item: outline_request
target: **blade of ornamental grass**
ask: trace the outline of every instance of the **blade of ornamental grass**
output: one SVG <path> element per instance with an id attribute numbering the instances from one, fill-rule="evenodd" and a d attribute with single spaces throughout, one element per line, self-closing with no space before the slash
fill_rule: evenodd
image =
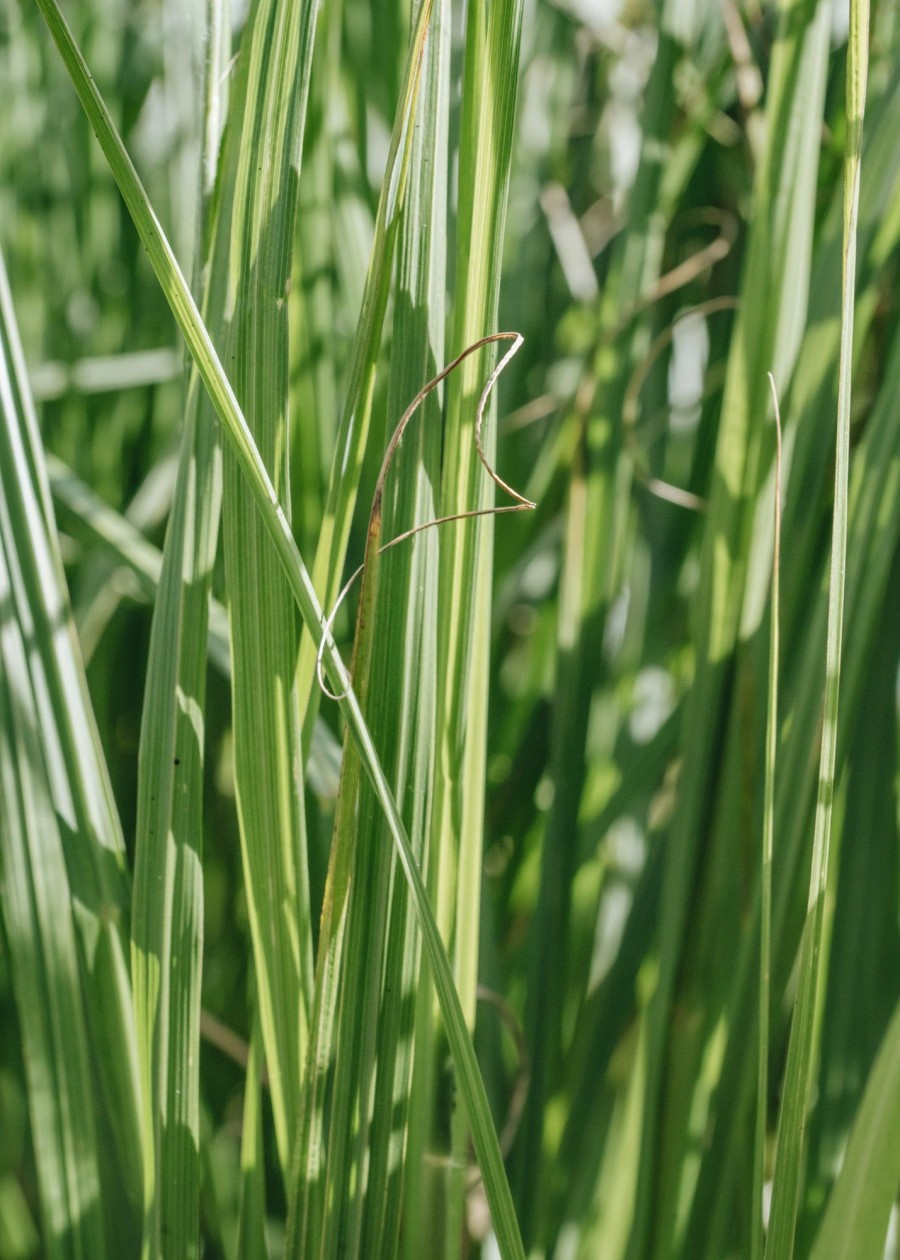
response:
<path id="1" fill-rule="evenodd" d="M 759 993 L 758 1064 L 753 1176 L 751 1194 L 751 1260 L 760 1260 L 763 1253 L 763 1225 L 762 1210 L 767 1132 L 769 1022 L 770 1002 L 772 866 L 775 810 L 774 805 L 778 726 L 778 683 L 779 649 L 782 437 L 779 403 L 774 379 L 770 374 L 776 429 L 776 453 L 774 499 L 774 534 L 772 567 L 764 795 L 760 882 L 761 892 Z"/>
<path id="2" fill-rule="evenodd" d="M 267 1253 L 265 1234 L 265 1155 L 263 1142 L 261 1073 L 263 1064 L 261 1028 L 257 1010 L 254 1016 L 246 1073 L 240 1151 L 241 1182 L 236 1253 L 239 1260 L 261 1260 Z"/>
<path id="3" fill-rule="evenodd" d="M 656 836 L 634 895 L 631 909 L 616 958 L 603 985 L 592 994 L 587 1013 L 591 1020 L 582 1053 L 583 1068 L 577 1079 L 561 1145 L 560 1162 L 566 1176 L 565 1199 L 554 1221 L 558 1231 L 567 1219 L 577 1219 L 583 1209 L 586 1183 L 592 1193 L 598 1194 L 603 1181 L 613 1176 L 615 1192 L 628 1195 L 626 1210 L 630 1213 L 639 1153 L 630 1142 L 626 1149 L 613 1142 L 597 1150 L 596 1134 L 603 1130 L 611 1107 L 608 1091 L 597 1088 L 597 1080 L 606 1076 L 618 1046 L 627 1043 L 627 1030 L 633 1020 L 640 970 L 652 942 L 657 919 L 663 875 L 664 848 L 661 836 Z M 609 1250 L 611 1256 L 623 1256 L 628 1236 L 620 1237 L 621 1209 L 609 1219 L 612 1236 L 607 1236 L 602 1215 L 593 1234 L 597 1245 Z M 640 1099 L 632 1096 L 641 1083 L 628 1083 L 628 1112 L 640 1128 Z M 638 1044 L 631 1072 L 639 1073 L 644 1053 Z M 632 1170 L 622 1166 L 629 1154 L 636 1156 Z M 618 1109 L 624 1100 L 617 1098 L 612 1105 Z M 581 1254 L 591 1254 L 583 1245 Z M 613 1174 L 610 1163 L 617 1166 Z"/>
<path id="4" fill-rule="evenodd" d="M 420 86 L 425 43 L 432 11 L 432 0 L 425 0 L 419 8 L 411 37 L 403 85 L 394 124 L 374 229 L 373 243 L 357 330 L 350 361 L 342 412 L 334 444 L 334 454 L 312 571 L 314 584 L 326 609 L 332 607 L 338 595 L 370 424 L 377 366 L 400 216 L 407 183 L 415 115 Z M 304 716 L 304 737 L 308 735 L 320 698 L 314 683 L 318 645 L 310 635 L 303 635 L 297 667 L 298 693 Z"/>
<path id="5" fill-rule="evenodd" d="M 487 516 L 453 525 L 441 539 L 438 605 L 442 612 L 438 630 L 436 744 L 430 852 L 435 865 L 435 906 L 438 923 L 450 950 L 463 1010 L 469 1027 L 474 1028 L 478 969 L 492 576 L 493 521 Z M 458 164 L 457 259 L 450 350 L 456 354 L 496 327 L 518 85 L 522 0 L 475 1 L 467 9 Z M 476 354 L 448 381 L 439 505 L 441 517 L 492 506 L 495 490 L 472 454 L 476 401 L 487 373 Z M 451 1121 L 451 1148 L 445 1174 L 444 1254 L 456 1256 L 462 1234 L 468 1145 L 465 1107 L 455 1106 Z M 495 400 L 491 400 L 486 419 L 485 455 L 491 467 L 495 464 Z"/>
<path id="6" fill-rule="evenodd" d="M 882 606 L 870 644 L 856 718 L 851 711 L 845 766 L 837 771 L 842 800 L 833 831 L 831 864 L 834 873 L 827 900 L 823 969 L 825 988 L 818 1018 L 815 1105 L 809 1117 L 806 1183 L 797 1234 L 799 1248 L 806 1250 L 842 1164 L 855 1115 L 897 1001 L 898 940 L 896 926 L 897 887 L 900 880 L 900 821 L 898 817 L 896 783 L 884 768 L 899 763 L 896 682 L 900 644 L 894 631 L 900 617 L 900 555 L 895 553 Z M 844 647 L 845 662 L 853 646 L 849 632 Z M 842 693 L 842 725 L 847 713 Z M 851 613 L 849 597 L 845 607 L 848 619 Z"/>
<path id="7" fill-rule="evenodd" d="M 317 644 L 325 637 L 324 660 L 332 686 L 341 694 L 340 705 L 388 823 L 408 885 L 429 960 L 480 1168 L 503 1260 L 517 1260 L 524 1255 L 502 1159 L 478 1065 L 447 955 L 396 803 L 341 658 L 324 628 L 324 616 L 308 571 L 297 548 L 289 524 L 213 344 L 133 166 L 55 0 L 37 0 L 103 150 L 164 293 L 242 469 L 305 624 Z"/>
<path id="8" fill-rule="evenodd" d="M 900 1008 L 898 1004 L 869 1077 L 854 1121 L 842 1166 L 811 1254 L 811 1260 L 881 1260 L 885 1252 L 885 1241 L 900 1174 Z"/>
<path id="9" fill-rule="evenodd" d="M 392 1256 L 397 1245 L 420 940 L 410 919 L 408 900 L 375 798 L 360 774 L 356 750 L 346 747 L 317 968 L 317 1056 L 311 1060 L 306 1082 L 310 1094 L 296 1186 L 303 1214 L 290 1235 L 290 1255 Z M 423 839 L 426 829 L 433 750 L 433 638 L 435 555 L 434 530 L 390 553 L 364 580 L 353 679 L 414 844 L 417 863 L 424 869 Z M 448 82 L 447 7 L 438 1 L 432 11 L 399 240 L 399 264 L 388 416 L 396 415 L 434 373 L 443 340 L 445 173 Z M 433 391 L 415 418 L 415 433 L 401 443 L 385 486 L 382 537 L 389 539 L 437 515 L 430 487 L 437 484 L 440 460 L 440 407 Z M 322 1117 L 326 1078 L 329 1082 L 330 1113 Z M 372 651 L 383 644 L 399 645 L 394 650 Z"/>
<path id="10" fill-rule="evenodd" d="M 132 928 L 132 972 L 142 1085 L 144 1168 L 144 1221 L 142 1255 L 145 1260 L 199 1256 L 200 1124 L 199 1110 L 200 1020 L 203 938 L 202 820 L 207 647 L 210 595 L 218 538 L 222 488 L 220 432 L 194 370 L 190 375 L 181 450 L 152 623 L 140 736 Z M 206 13 L 209 38 L 203 109 L 198 260 L 204 256 L 220 136 L 213 121 L 220 118 L 231 26 L 220 0 L 209 0 Z M 201 265 L 195 264 L 195 280 L 206 294 Z"/>
<path id="11" fill-rule="evenodd" d="M 432 1118 L 431 1081 L 419 1073 L 414 1096 L 413 1070 L 432 1061 L 427 1047 L 433 1036 L 433 989 L 427 967 L 421 967 L 421 942 L 397 857 L 390 854 L 384 977 L 374 1058 L 387 1066 L 377 1074 L 372 1119 L 373 1150 L 370 1158 L 362 1254 L 392 1256 L 399 1252 L 401 1216 L 404 1237 L 410 1243 L 428 1236 L 427 1200 L 424 1190 Z M 388 417 L 395 416 L 445 360 L 450 86 L 450 4 L 435 0 L 399 243 L 393 343 L 388 394 Z M 379 725 L 378 745 L 385 753 L 419 865 L 431 891 L 434 865 L 428 848 L 435 752 L 436 640 L 440 530 L 427 530 L 387 557 L 376 615 L 382 642 L 403 644 L 402 652 L 381 653 L 376 659 L 373 695 L 397 695 L 399 720 L 371 707 L 370 721 Z M 442 396 L 440 388 L 424 399 L 414 432 L 398 450 L 385 497 L 385 536 L 391 538 L 437 516 L 442 444 Z M 384 854 L 386 836 L 378 818 L 370 840 Z"/>
<path id="12" fill-rule="evenodd" d="M 218 430 L 203 409 L 192 408 L 186 420 L 178 482 L 168 529 L 158 596 L 153 617 L 140 742 L 134 891 L 132 969 L 144 1098 L 145 1218 L 143 1256 L 199 1256 L 199 1029 L 203 926 L 202 831 L 203 749 L 209 591 L 215 558 L 221 495 L 221 456 Z"/>
<path id="13" fill-rule="evenodd" d="M 860 161 L 868 63 L 869 6 L 867 0 L 851 0 L 847 71 L 846 106 L 847 127 L 844 164 L 844 241 L 842 283 L 842 307 L 834 513 L 829 591 L 824 716 L 809 897 L 801 945 L 798 993 L 794 1010 L 778 1136 L 772 1196 L 772 1210 L 766 1248 L 768 1260 L 787 1260 L 792 1255 L 803 1180 L 803 1151 L 810 1083 L 816 1054 L 814 1034 L 820 972 L 819 959 L 824 921 L 824 902 L 829 873 L 829 853 L 836 760 L 847 546 L 851 382 Z"/>
<path id="14" fill-rule="evenodd" d="M 362 1169 L 356 1168 L 355 1190 L 346 1179 L 334 1189 L 334 1168 L 344 1174 L 344 1162 L 354 1116 L 350 1116 L 346 1087 L 332 1105 L 332 1114 L 341 1117 L 339 1126 L 329 1126 L 325 1111 L 325 1092 L 335 1050 L 348 1058 L 355 1048 L 349 1036 L 343 1042 L 335 1028 L 339 1005 L 361 1000 L 358 987 L 351 988 L 342 966 L 346 938 L 363 772 L 362 760 L 348 740 L 344 752 L 331 853 L 326 881 L 318 948 L 309 1053 L 289 1191 L 291 1195 L 285 1250 L 287 1260 L 299 1260 L 308 1255 L 329 1257 L 341 1254 L 336 1238 L 347 1199 L 361 1194 Z M 367 564 L 363 575 L 352 661 L 352 673 L 357 682 L 360 711 L 366 706 L 373 641 L 372 626 L 379 560 L 378 541 L 371 522 L 367 539 Z M 327 1150 L 324 1133 L 329 1129 Z"/>
<path id="15" fill-rule="evenodd" d="M 336 299 L 335 232 L 336 199 L 333 119 L 334 100 L 340 90 L 340 67 L 343 3 L 329 3 L 320 14 L 317 37 L 319 52 L 313 63 L 303 160 L 304 174 L 299 186 L 294 271 L 290 300 L 292 439 L 303 444 L 303 458 L 292 460 L 292 495 L 295 507 L 293 524 L 300 548 L 313 550 L 322 518 L 333 434 L 340 408 L 338 358 L 344 342 L 336 334 L 339 305 Z"/>
<path id="16" fill-rule="evenodd" d="M 300 626 L 290 592 L 237 462 L 226 455 L 223 500 L 223 535 L 231 639 L 235 785 L 261 1023 L 281 1170 L 289 1169 L 311 1004 L 313 966 L 304 799 L 296 781 L 302 760 L 299 712 L 294 684 Z M 232 362 L 235 393 L 250 420 L 252 435 L 289 520 L 288 363 L 287 297 L 289 292 L 298 176 L 315 29 L 316 0 L 286 6 L 275 0 L 254 0 L 242 38 L 223 154 L 224 178 L 212 267 L 227 269 L 224 342 L 227 361 Z"/>
<path id="17" fill-rule="evenodd" d="M 820 561 L 822 533 L 820 513 L 809 513 L 810 497 L 821 493 L 834 454 L 815 423 L 805 423 L 805 415 L 819 415 L 834 408 L 840 344 L 840 281 L 843 247 L 843 190 L 836 186 L 828 214 L 818 234 L 814 258 L 807 329 L 791 385 L 786 428 L 796 430 L 790 444 L 790 475 L 784 510 L 784 535 L 791 538 L 784 594 L 784 640 L 788 643 L 796 623 L 805 623 L 808 612 L 807 584 L 801 579 Z M 877 305 L 884 270 L 900 238 L 900 199 L 897 195 L 900 161 L 896 140 L 896 121 L 900 107 L 900 79 L 894 76 L 887 89 L 873 95 L 870 85 L 861 179 L 860 210 L 857 232 L 858 255 L 855 337 L 858 346 L 867 339 Z"/>
<path id="18" fill-rule="evenodd" d="M 0 906 L 22 1036 L 45 1246 L 50 1257 L 106 1255 L 104 1224 L 134 1245 L 140 1196 L 140 1152 L 135 1044 L 122 930 L 128 919 L 122 841 L 89 704 L 69 610 L 39 438 L 4 265 L 0 257 L 0 466 L 4 471 L 0 511 L 0 803 L 3 843 L 0 859 Z M 98 1145 L 96 1087 L 91 1062 L 102 1055 L 113 1057 L 98 1066 L 103 1103 L 112 1109 L 122 1181 L 109 1183 L 109 1166 L 117 1156 Z M 101 1168 L 110 1200 L 106 1223 L 101 1198 Z M 124 1183 L 124 1203 L 114 1202 Z"/>
<path id="19" fill-rule="evenodd" d="M 99 1168 L 88 1033 L 85 1024 L 71 896 L 40 727 L 23 628 L 28 628 L 28 611 L 18 608 L 15 588 L 23 585 L 21 572 L 10 569 L 15 562 L 9 516 L 0 505 L 0 599 L 4 611 L 0 628 L 0 775 L 4 842 L 0 884 L 0 898 L 13 987 L 18 1007 L 35 1152 L 44 1244 L 49 1257 L 105 1257 Z"/>
<path id="20" fill-rule="evenodd" d="M 660 931 L 658 981 L 648 1010 L 647 1077 L 641 1164 L 630 1260 L 666 1252 L 676 1223 L 691 1097 L 683 1082 L 697 1080 L 697 1021 L 671 1018 L 686 937 L 700 924 L 688 914 L 702 845 L 712 819 L 721 740 L 730 704 L 733 657 L 737 642 L 759 488 L 765 467 L 762 417 L 767 414 L 768 391 L 767 370 L 772 369 L 781 387 L 790 377 L 804 323 L 814 216 L 819 137 L 829 38 L 829 8 L 818 0 L 783 0 L 770 72 L 767 109 L 768 136 L 755 187 L 755 210 L 741 288 L 741 304 L 731 342 L 708 512 L 705 518 L 698 589 L 694 602 L 695 680 L 687 697 L 682 742 L 684 757 L 668 852 Z M 671 1137 L 664 1143 L 659 1139 L 663 1114 Z M 678 998 L 691 1010 L 696 1000 L 684 994 Z"/>

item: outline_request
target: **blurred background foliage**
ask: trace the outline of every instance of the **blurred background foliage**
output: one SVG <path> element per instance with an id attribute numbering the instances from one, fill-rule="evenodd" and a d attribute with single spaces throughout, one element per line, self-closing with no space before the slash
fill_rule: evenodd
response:
<path id="1" fill-rule="evenodd" d="M 519 90 L 497 324 L 526 338 L 499 385 L 498 468 L 538 509 L 495 521 L 476 1044 L 528 1251 L 554 1257 L 717 1258 L 749 1255 L 758 912 L 774 442 L 766 370 L 775 371 L 786 435 L 781 699 L 776 802 L 768 1166 L 769 1179 L 808 881 L 820 725 L 836 412 L 846 29 L 842 5 L 784 6 L 820 29 L 817 69 L 785 89 L 794 105 L 780 116 L 767 95 L 779 21 L 774 5 L 733 0 L 531 0 L 524 6 Z M 162 548 L 184 411 L 183 355 L 161 290 L 35 5 L 1 0 L 0 18 L 0 238 L 44 438 L 72 605 L 129 859 L 134 859 L 138 749 L 154 586 L 122 558 L 142 540 Z M 900 596 L 900 323 L 896 296 L 900 218 L 900 11 L 890 2 L 874 4 L 860 215 L 845 666 L 814 1088 L 796 1254 L 810 1255 L 869 1076 L 898 1000 L 898 676 Z M 391 132 L 402 88 L 411 13 L 405 0 L 348 0 L 322 9 L 306 131 L 289 305 L 293 526 L 303 556 L 315 552 Z M 206 1257 L 235 1255 L 246 1056 L 253 1025 L 253 964 L 235 804 L 228 669 L 211 668 L 207 690 L 201 1067 L 201 1229 Z M 191 275 L 198 208 L 203 10 L 181 0 L 78 0 L 66 13 L 185 273 Z M 7 952 L 0 950 L 0 1258 L 40 1256 L 35 1159 Z M 306 805 L 314 925 L 329 859 L 341 731 L 336 710 L 326 701 Z M 388 369 L 402 354 L 388 309 L 359 498 L 367 506 L 398 404 Z M 450 10 L 450 155 L 459 147 L 464 28 L 461 5 Z M 286 1212 L 269 1112 L 263 1112 L 271 1243 Z M 714 630 L 718 596 L 705 587 L 712 536 L 728 539 L 725 630 Z M 482 1195 L 472 1182 L 459 1254 L 474 1254 L 489 1229 Z M 431 1159 L 451 1145 L 451 1075 L 440 1072 Z M 730 465 L 722 428 L 740 412 L 750 434 Z M 346 572 L 363 558 L 365 509 L 355 515 Z M 451 1254 L 436 1235 L 405 1240 L 411 1256 Z M 457 204 L 451 180 L 446 247 L 453 271 Z M 349 644 L 353 596 L 337 621 L 338 639 Z M 773 160 L 773 127 L 799 132 Z M 742 381 L 734 361 L 739 340 L 748 347 Z M 246 15 L 238 1 L 231 18 L 237 41 Z M 225 596 L 221 556 L 213 587 Z M 730 466 L 738 488 L 723 501 Z"/>

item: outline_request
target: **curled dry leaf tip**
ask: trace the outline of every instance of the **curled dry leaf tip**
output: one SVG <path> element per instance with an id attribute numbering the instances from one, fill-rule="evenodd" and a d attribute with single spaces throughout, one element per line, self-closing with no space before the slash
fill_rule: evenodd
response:
<path id="1" fill-rule="evenodd" d="M 373 495 L 368 534 L 369 541 L 378 535 L 385 482 L 396 451 L 411 420 L 427 396 L 468 357 L 489 344 L 509 341 L 509 346 L 488 377 L 482 389 L 475 415 L 475 443 L 478 459 L 493 482 L 514 501 L 510 504 L 456 513 L 425 522 L 401 533 L 386 543 L 376 546 L 378 555 L 428 529 L 455 521 L 491 515 L 533 510 L 537 505 L 522 495 L 501 478 L 486 457 L 483 444 L 484 414 L 488 398 L 499 377 L 524 342 L 522 335 L 514 330 L 487 335 L 470 344 L 419 391 L 401 416 L 385 452 Z M 335 693 L 328 686 L 324 673 L 324 648 L 331 637 L 334 620 L 345 598 L 356 581 L 364 571 L 368 554 L 367 546 L 367 556 L 345 583 L 323 623 L 323 633 L 318 647 L 316 666 L 319 685 L 325 695 L 337 701 L 343 699 L 347 692 Z"/>

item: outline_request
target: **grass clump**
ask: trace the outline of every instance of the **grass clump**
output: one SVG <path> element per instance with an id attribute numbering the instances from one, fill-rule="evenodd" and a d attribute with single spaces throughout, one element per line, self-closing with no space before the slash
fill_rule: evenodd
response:
<path id="1" fill-rule="evenodd" d="M 613 7 L 589 15 L 548 3 L 288 4 L 100 9 L 39 0 L 4 17 L 3 157 L 0 586 L 0 1002 L 10 1035 L 0 1048 L 0 1112 L 9 1139 L 0 1177 L 0 1260 L 36 1256 L 253 1257 L 600 1257 L 627 1260 L 882 1256 L 900 1172 L 897 737 L 900 327 L 891 295 L 900 239 L 900 30 L 889 8 L 851 0 L 846 31 L 823 0 Z"/>

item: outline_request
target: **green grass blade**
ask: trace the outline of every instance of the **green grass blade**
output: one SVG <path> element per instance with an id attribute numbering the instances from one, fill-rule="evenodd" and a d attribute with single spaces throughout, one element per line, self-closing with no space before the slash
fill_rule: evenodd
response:
<path id="1" fill-rule="evenodd" d="M 792 1254 L 802 1183 L 802 1162 L 809 1089 L 815 1057 L 814 1035 L 824 914 L 824 901 L 829 871 L 829 853 L 835 774 L 845 587 L 852 353 L 856 268 L 856 229 L 858 214 L 860 160 L 868 62 L 869 5 L 866 0 L 852 0 L 847 76 L 847 130 L 845 162 L 843 289 L 834 519 L 832 546 L 826 662 L 825 706 L 809 899 L 801 949 L 799 990 L 795 1007 L 780 1120 L 773 1190 L 772 1213 L 766 1249 L 769 1260 L 786 1260 Z"/>
<path id="2" fill-rule="evenodd" d="M 777 751 L 780 602 L 780 554 L 782 439 L 779 406 L 774 379 L 770 376 L 777 429 L 773 557 L 772 568 L 766 737 L 763 833 L 761 851 L 761 887 L 758 1064 L 753 1176 L 751 1199 L 751 1260 L 760 1260 L 763 1253 L 762 1208 L 767 1132 L 769 1021 L 771 998 L 771 916 L 775 805 L 775 775 Z"/>
<path id="3" fill-rule="evenodd" d="M 431 1111 L 427 1093 L 411 1102 L 413 1061 L 425 1051 L 415 1034 L 417 1020 L 432 1021 L 433 989 L 421 965 L 421 944 L 402 874 L 392 853 L 389 865 L 385 965 L 375 1058 L 378 1065 L 372 1112 L 372 1145 L 362 1237 L 363 1254 L 395 1255 L 403 1216 L 403 1235 L 410 1240 L 428 1236 L 428 1201 L 421 1183 L 426 1167 Z M 386 556 L 377 614 L 381 641 L 403 643 L 403 652 L 381 654 L 376 660 L 373 694 L 398 696 L 393 715 L 386 705 L 379 715 L 370 704 L 370 724 L 392 779 L 419 865 L 431 887 L 433 866 L 428 844 L 435 748 L 437 578 L 441 530 L 428 530 Z M 447 181 L 450 81 L 450 5 L 437 0 L 433 10 L 399 244 L 394 345 L 388 394 L 388 417 L 398 416 L 426 379 L 431 379 L 445 361 L 445 298 L 447 278 Z M 435 490 L 440 478 L 442 411 L 439 391 L 424 399 L 414 430 L 396 453 L 385 503 L 385 537 L 394 537 L 438 515 Z M 377 817 L 373 836 L 384 853 L 383 827 Z"/>
<path id="4" fill-rule="evenodd" d="M 826 985 L 819 1023 L 816 1105 L 810 1114 L 806 1185 L 798 1232 L 799 1245 L 804 1248 L 821 1217 L 822 1209 L 840 1171 L 854 1117 L 896 1003 L 897 938 L 895 923 L 900 860 L 900 832 L 895 785 L 884 772 L 885 765 L 898 762 L 898 737 L 895 690 L 898 648 L 893 629 L 900 614 L 900 571 L 896 554 L 877 626 L 871 637 L 868 664 L 857 712 L 848 716 L 851 730 L 846 751 L 846 769 L 838 774 L 846 783 L 842 825 L 834 834 L 834 889 L 826 909 Z M 850 633 L 845 640 L 845 660 L 853 650 Z M 842 714 L 847 714 L 842 696 Z"/>
<path id="5" fill-rule="evenodd" d="M 436 917 L 449 947 L 466 1021 L 474 1028 L 478 971 L 492 575 L 493 520 L 487 515 L 449 527 L 441 540 L 439 589 L 438 688 L 431 858 L 436 865 Z M 491 6 L 477 0 L 467 7 L 458 165 L 457 262 L 450 351 L 456 353 L 497 328 L 502 254 L 518 88 L 522 9 L 521 0 L 503 0 Z M 494 489 L 474 455 L 473 429 L 477 401 L 489 360 L 474 354 L 448 382 L 439 506 L 441 516 L 492 506 Z M 457 1107 L 452 1118 L 451 1149 L 445 1177 L 445 1250 L 453 1255 L 462 1231 L 468 1137 L 464 1112 Z M 485 419 L 485 455 L 494 464 L 496 402 L 491 400 Z"/>
<path id="6" fill-rule="evenodd" d="M 37 708 L 31 688 L 25 643 L 14 615 L 13 577 L 8 566 L 9 520 L 3 512 L 4 549 L 0 559 L 0 596 L 5 610 L 0 640 L 0 773 L 4 845 L 0 883 L 0 899 L 11 971 L 19 1009 L 33 1129 L 42 1136 L 36 1150 L 45 1252 L 50 1257 L 105 1257 L 90 1055 L 78 969 L 78 951 L 60 834 L 39 732 Z"/>
<path id="7" fill-rule="evenodd" d="M 152 632 L 141 737 L 133 924 L 133 977 L 145 1106 L 145 1207 L 144 1256 L 199 1256 L 199 1036 L 203 895 L 201 855 L 203 746 L 209 588 L 217 541 L 221 485 L 219 438 L 208 417 L 195 411 L 185 425 L 183 454 L 169 526 Z"/>
<path id="8" fill-rule="evenodd" d="M 337 331 L 341 307 L 337 273 L 340 256 L 337 246 L 338 185 L 336 175 L 337 136 L 334 121 L 341 90 L 340 67 L 343 4 L 329 4 L 319 17 L 318 39 L 320 51 L 313 64 L 303 161 L 304 176 L 299 185 L 294 274 L 290 302 L 292 443 L 302 443 L 303 458 L 292 460 L 293 525 L 302 551 L 313 552 L 324 511 L 334 432 L 341 407 L 338 384 L 347 344 Z"/>
<path id="9" fill-rule="evenodd" d="M 4 495 L 9 528 L 7 565 L 22 572 L 18 614 L 29 624 L 29 677 L 37 710 L 37 732 L 42 742 L 50 799 L 56 812 L 69 892 L 74 902 L 81 991 L 88 1010 L 92 1052 L 103 1107 L 115 1121 L 112 1132 L 116 1155 L 103 1170 L 105 1177 L 116 1163 L 124 1196 L 112 1213 L 127 1234 L 134 1228 L 133 1210 L 140 1199 L 141 1167 L 136 1046 L 125 947 L 128 918 L 128 888 L 122 835 L 90 702 L 69 608 L 37 423 L 30 397 L 5 269 L 0 259 L 0 311 L 3 358 L 3 440 Z"/>
<path id="10" fill-rule="evenodd" d="M 900 1175 L 900 1009 L 899 1005 L 887 1030 L 878 1056 L 872 1069 L 851 1132 L 841 1169 L 811 1254 L 811 1260 L 879 1260 L 884 1254 L 886 1233 Z"/>
<path id="11" fill-rule="evenodd" d="M 334 455 L 312 570 L 313 580 L 324 607 L 331 608 L 338 595 L 371 418 L 377 365 L 401 210 L 405 194 L 424 50 L 431 14 L 431 0 L 420 5 L 410 43 L 400 101 L 394 123 L 374 231 L 373 244 L 347 380 L 340 421 L 334 441 Z M 318 693 L 313 691 L 317 644 L 306 634 L 302 640 L 297 668 L 298 692 L 303 709 L 305 734 L 318 707 Z"/>
<path id="12" fill-rule="evenodd" d="M 113 173 L 155 272 L 245 476 L 306 625 L 318 645 L 324 635 L 324 615 L 272 483 L 214 347 L 141 184 L 66 23 L 54 0 L 37 0 Z M 324 657 L 332 687 L 345 694 L 340 705 L 386 818 L 409 888 L 429 959 L 480 1167 L 503 1260 L 516 1260 L 524 1255 L 501 1155 L 469 1031 L 442 940 L 394 798 L 339 655 L 328 640 Z"/>
<path id="13" fill-rule="evenodd" d="M 93 929 L 93 976 L 81 965 L 91 938 L 77 940 L 75 892 L 65 865 L 63 829 L 73 830 L 77 821 L 72 801 L 63 800 L 74 767 L 57 743 L 60 722 L 53 722 L 53 709 L 63 698 L 52 691 L 51 712 L 42 698 L 56 662 L 47 650 L 67 618 L 65 587 L 50 540 L 46 481 L 28 457 L 33 415 L 26 415 L 27 395 L 5 269 L 0 261 L 0 465 L 4 470 L 4 493 L 0 500 L 0 823 L 4 843 L 0 855 L 0 909 L 23 1042 L 30 1113 L 35 1134 L 38 1187 L 46 1252 L 49 1257 L 105 1256 L 94 1093 L 83 980 L 93 984 L 101 945 L 88 900 L 81 914 L 81 929 Z M 113 1009 L 106 1025 L 95 1029 L 100 1037 L 116 1030 Z M 72 668 L 78 667 L 71 640 L 66 645 Z"/>
<path id="14" fill-rule="evenodd" d="M 351 1024 L 356 1007 L 366 1000 L 359 961 L 351 957 L 356 966 L 344 967 L 344 959 L 358 904 L 366 895 L 356 891 L 356 880 L 367 872 L 357 870 L 357 829 L 362 830 L 364 779 L 362 758 L 347 738 L 345 749 L 319 939 L 309 1053 L 290 1187 L 292 1196 L 285 1253 L 288 1260 L 301 1260 L 305 1255 L 339 1256 L 345 1248 L 354 1256 L 347 1219 L 363 1200 L 363 1169 L 359 1164 L 351 1171 L 349 1165 L 352 1133 L 362 1121 L 354 1105 L 368 1105 L 368 1094 L 354 1098 L 359 1036 Z M 367 566 L 363 575 L 352 664 L 360 708 L 366 705 L 374 640 L 374 606 L 379 565 L 378 540 L 370 526 L 367 542 Z M 331 1112 L 326 1116 L 326 1088 L 331 1083 Z M 333 1062 L 339 1049 L 342 1062 Z"/>
<path id="15" fill-rule="evenodd" d="M 226 456 L 223 502 L 223 535 L 231 637 L 235 783 L 261 1021 L 282 1170 L 288 1169 L 312 993 L 312 954 L 304 802 L 294 780 L 301 758 L 299 715 L 293 685 L 299 627 L 291 596 L 238 466 Z M 316 13 L 315 0 L 291 6 L 260 0 L 252 5 L 242 39 L 223 159 L 225 167 L 212 270 L 228 268 L 223 312 L 225 353 L 234 364 L 234 385 L 279 500 L 289 505 L 287 308 L 299 160 L 309 82 Z"/>
<path id="16" fill-rule="evenodd" d="M 261 1088 L 262 1040 L 259 1019 L 257 1014 L 254 1018 L 247 1066 L 242 1124 L 240 1160 L 241 1168 L 241 1189 L 238 1222 L 238 1237 L 236 1251 L 238 1260 L 259 1260 L 266 1255 L 265 1222 L 265 1170 L 262 1119 L 262 1092 Z"/>
<path id="17" fill-rule="evenodd" d="M 221 453 L 219 429 L 194 376 L 188 393 L 186 421 L 152 624 L 140 743 L 132 930 L 132 975 L 143 1093 L 144 1187 L 143 1258 L 199 1257 L 200 1121 L 199 1113 L 200 1021 L 203 924 L 202 817 L 208 617 L 221 507 Z M 205 212 L 210 204 L 219 140 L 217 129 L 227 27 L 222 7 L 214 0 L 209 5 L 210 51 L 206 72 L 201 198 Z M 202 216 L 198 253 L 207 235 Z"/>

